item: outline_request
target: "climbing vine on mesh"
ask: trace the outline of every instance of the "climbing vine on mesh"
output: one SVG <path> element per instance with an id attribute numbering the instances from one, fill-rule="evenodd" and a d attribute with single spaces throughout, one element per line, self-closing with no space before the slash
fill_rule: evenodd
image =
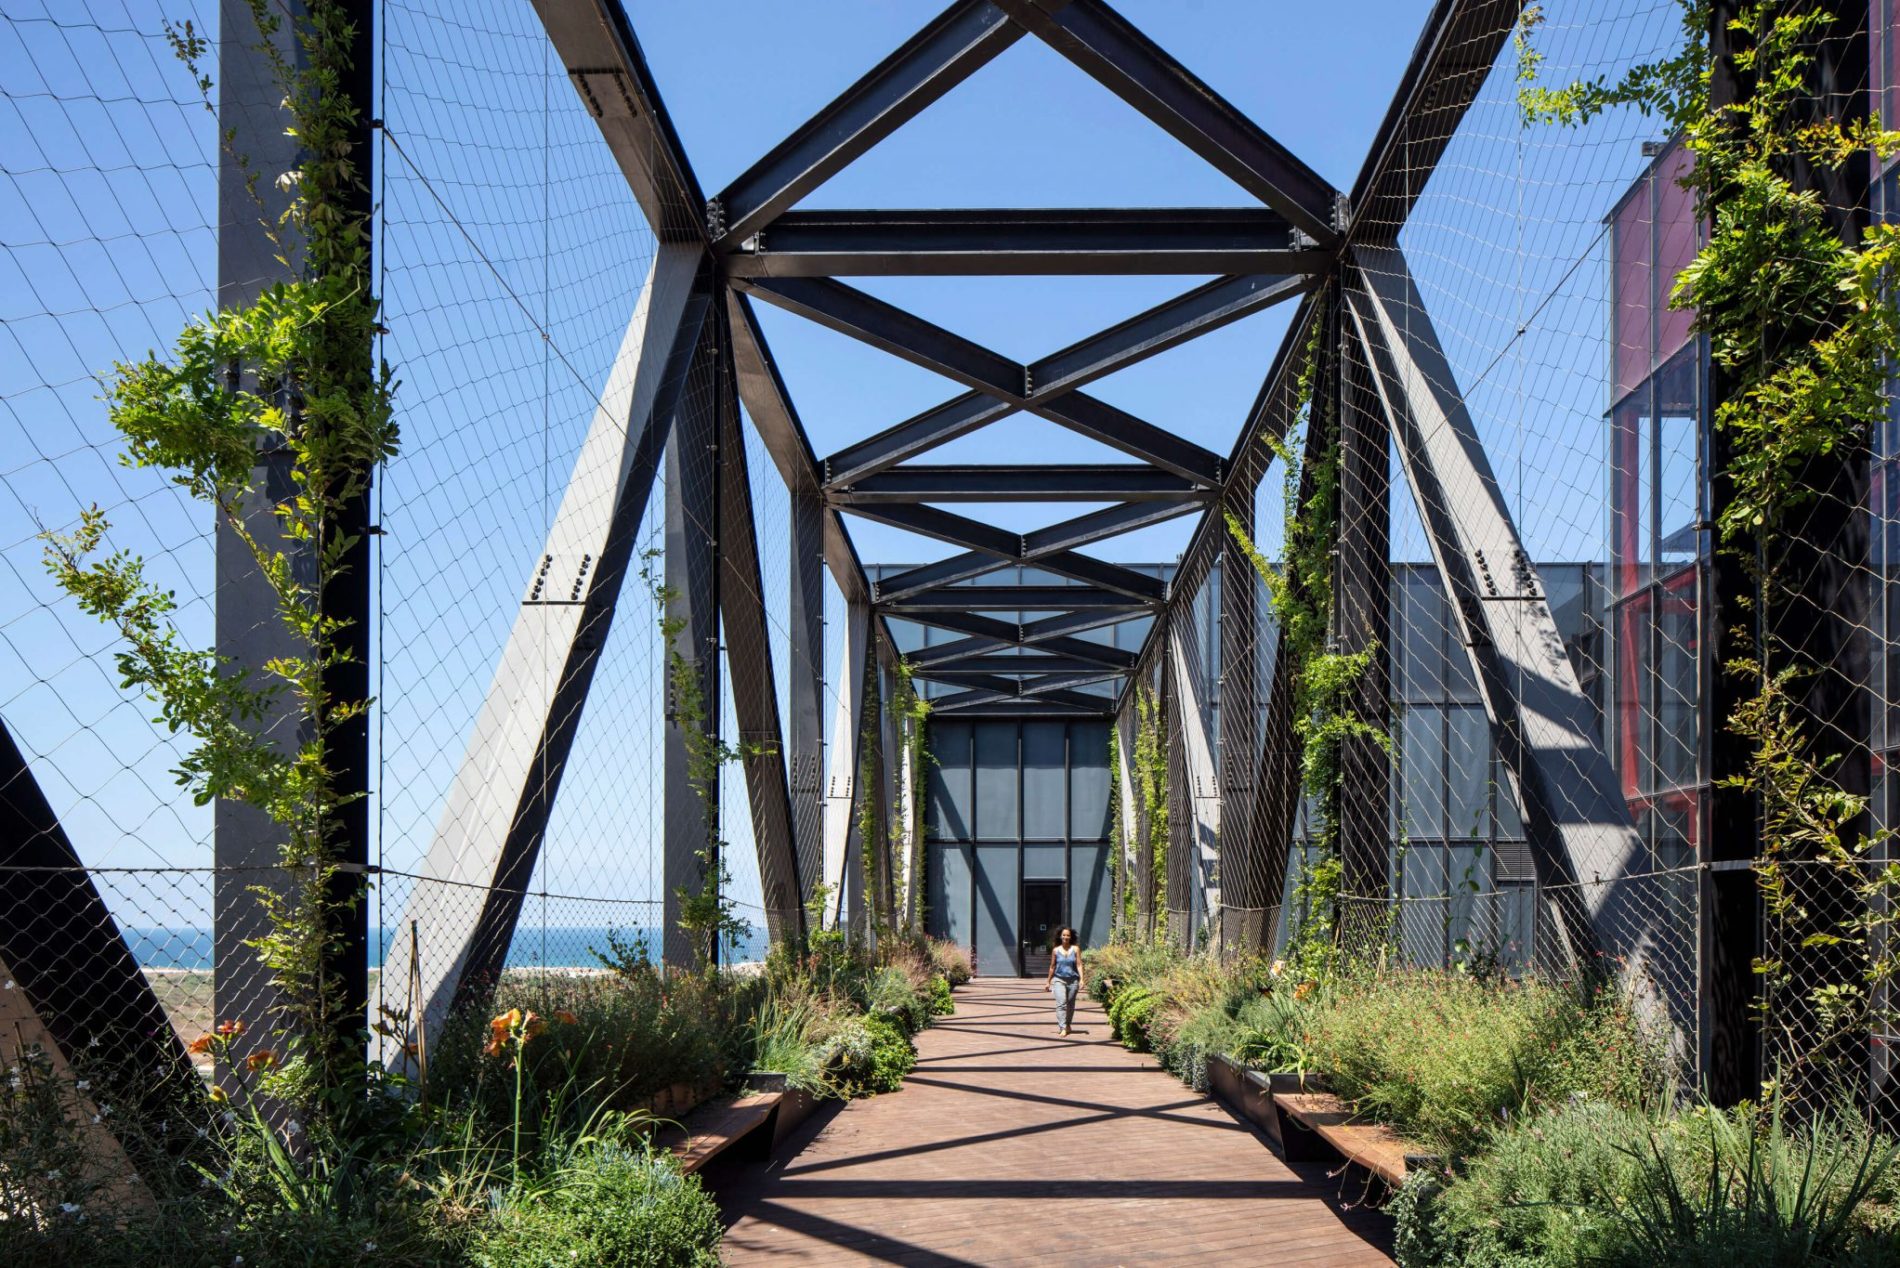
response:
<path id="1" fill-rule="evenodd" d="M 121 686 L 155 703 L 165 728 L 191 737 L 175 776 L 198 805 L 223 800 L 255 807 L 283 832 L 280 859 L 288 884 L 253 889 L 268 918 L 268 931 L 250 943 L 280 993 L 283 1051 L 260 1063 L 269 1092 L 315 1110 L 325 1091 L 354 1084 L 363 1069 L 353 1033 L 364 1002 L 350 999 L 337 967 L 349 916 L 363 900 L 363 879 L 339 868 L 340 812 L 363 795 L 341 789 L 328 757 L 339 730 L 362 721 L 372 702 L 335 696 L 325 674 L 352 661 L 348 620 L 324 611 L 324 592 L 346 574 L 359 538 L 343 528 L 376 467 L 397 453 L 393 373 L 375 354 L 380 310 L 372 279 L 365 162 L 356 145 L 363 119 L 343 86 L 351 72 L 356 30 L 339 0 L 314 0 L 288 20 L 268 0 L 248 0 L 258 42 L 281 99 L 285 130 L 300 143 L 297 168 L 261 173 L 236 153 L 264 233 L 294 276 L 266 287 L 252 304 L 221 309 L 187 324 L 167 353 L 113 366 L 101 382 L 109 420 L 124 441 L 123 464 L 162 472 L 214 516 L 251 559 L 273 602 L 275 618 L 298 650 L 252 669 L 187 640 L 175 622 L 175 596 L 148 578 L 142 557 L 111 546 L 111 523 L 96 505 L 82 513 L 76 529 L 44 533 L 46 564 L 56 584 L 118 636 Z M 190 68 L 210 111 L 212 80 L 202 69 L 212 45 L 188 23 L 166 27 L 174 53 Z M 289 490 L 273 500 L 253 475 L 260 450 L 286 454 Z M 266 212 L 260 181 L 288 196 L 280 213 Z M 277 42 L 285 20 L 302 56 L 287 58 Z M 255 512 L 267 506 L 276 532 L 262 535 Z"/>
<path id="2" fill-rule="evenodd" d="M 1793 567 L 1797 549 L 1831 546 L 1801 541 L 1802 515 L 1817 499 L 1815 472 L 1832 461 L 1864 461 L 1876 427 L 1887 417 L 1890 361 L 1900 349 L 1900 311 L 1894 296 L 1900 227 L 1878 224 L 1850 237 L 1812 186 L 1867 154 L 1892 155 L 1900 138 L 1873 118 L 1843 120 L 1821 114 L 1814 86 L 1832 15 L 1784 0 L 1743 5 L 1725 32 L 1735 71 L 1749 86 L 1734 103 L 1715 103 L 1707 5 L 1682 0 L 1683 48 L 1671 57 L 1633 67 L 1621 77 L 1540 87 L 1530 37 L 1542 15 L 1528 11 L 1520 31 L 1520 108 L 1527 121 L 1578 126 L 1616 106 L 1665 119 L 1695 159 L 1689 178 L 1709 240 L 1672 284 L 1671 306 L 1690 312 L 1727 387 L 1712 424 L 1728 435 L 1730 496 L 1715 517 L 1720 548 L 1740 562 L 1750 580 L 1750 628 L 1736 631 L 1744 651 L 1721 668 L 1745 682 L 1749 693 L 1724 724 L 1749 745 L 1747 768 L 1724 782 L 1757 803 L 1761 837 L 1756 869 L 1767 915 L 1781 933 L 1757 962 L 1763 1017 L 1797 1065 L 1851 1053 L 1900 966 L 1890 947 L 1900 864 L 1871 865 L 1870 852 L 1887 834 L 1868 829 L 1868 798 L 1837 777 L 1845 753 L 1827 750 L 1802 699 L 1808 683 L 1831 669 L 1781 635 L 1777 619 L 1807 580 Z M 1848 948 L 1862 965 L 1857 981 L 1812 982 L 1798 1009 L 1786 1008 L 1797 979 L 1776 949 Z M 1818 921 L 1798 892 L 1791 862 L 1832 868 L 1860 898 L 1855 915 Z"/>

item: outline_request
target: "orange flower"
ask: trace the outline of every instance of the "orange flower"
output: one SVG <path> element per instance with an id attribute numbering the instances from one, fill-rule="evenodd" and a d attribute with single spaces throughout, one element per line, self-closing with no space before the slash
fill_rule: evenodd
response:
<path id="1" fill-rule="evenodd" d="M 564 1025 L 573 1026 L 579 1025 L 579 1019 L 574 1013 L 568 1010 L 562 1009 L 554 1013 L 554 1019 Z"/>
<path id="2" fill-rule="evenodd" d="M 190 1042 L 188 1046 L 188 1052 L 193 1055 L 202 1055 L 208 1052 L 213 1048 L 215 1041 L 214 1036 L 207 1034 L 198 1037 Z"/>
<path id="3" fill-rule="evenodd" d="M 269 1049 L 260 1049 L 245 1058 L 245 1066 L 250 1072 L 267 1071 L 274 1068 L 277 1064 L 277 1059 L 273 1051 Z"/>
<path id="4" fill-rule="evenodd" d="M 544 1019 L 529 1011 L 523 1019 L 520 1032 L 523 1043 L 546 1032 L 546 1023 Z"/>
<path id="5" fill-rule="evenodd" d="M 242 1020 L 232 1019 L 220 1023 L 217 1028 L 217 1034 L 222 1037 L 230 1038 L 243 1034 L 245 1029 L 245 1024 Z"/>
<path id="6" fill-rule="evenodd" d="M 1295 1000 L 1304 1000 L 1309 996 L 1314 988 L 1314 983 L 1310 981 L 1303 981 L 1296 986 L 1293 993 Z"/>
<path id="7" fill-rule="evenodd" d="M 489 1037 L 483 1048 L 484 1054 L 490 1056 L 500 1055 L 522 1020 L 521 1009 L 513 1009 L 492 1019 L 489 1024 Z"/>
<path id="8" fill-rule="evenodd" d="M 208 1097 L 213 1104 L 220 1105 L 226 1104 L 229 1100 L 228 1095 L 223 1088 L 215 1085 L 208 1090 Z"/>

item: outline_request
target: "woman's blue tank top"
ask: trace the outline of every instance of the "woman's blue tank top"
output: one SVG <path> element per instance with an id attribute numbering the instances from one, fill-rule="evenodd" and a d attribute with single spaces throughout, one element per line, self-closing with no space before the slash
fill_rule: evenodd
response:
<path id="1" fill-rule="evenodd" d="M 1068 981 L 1078 980 L 1079 976 L 1077 965 L 1079 954 L 1079 947 L 1068 948 L 1066 954 L 1064 949 L 1058 946 L 1054 950 L 1054 974 L 1057 979 Z"/>

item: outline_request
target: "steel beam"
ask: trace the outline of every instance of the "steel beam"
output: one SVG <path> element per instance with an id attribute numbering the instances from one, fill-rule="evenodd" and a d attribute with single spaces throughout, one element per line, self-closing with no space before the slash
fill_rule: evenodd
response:
<path id="1" fill-rule="evenodd" d="M 1112 713 L 1113 701 L 1106 697 L 1093 697 L 1016 699 L 998 698 L 982 693 L 971 693 L 985 695 L 985 699 L 965 699 L 960 696 L 940 698 L 933 702 L 933 713 L 953 714 L 959 718 L 981 717 L 996 718 L 1055 718 L 1059 717 L 1102 718 Z"/>
<path id="2" fill-rule="evenodd" d="M 1083 465 L 900 465 L 851 482 L 828 484 L 826 495 L 831 504 L 843 506 L 917 502 L 1204 502 L 1214 497 L 1212 491 L 1184 477 L 1143 464 L 1122 463 Z"/>
<path id="3" fill-rule="evenodd" d="M 824 841 L 824 883 L 833 887 L 827 910 L 827 927 L 836 927 L 845 896 L 847 862 L 856 830 L 857 797 L 862 796 L 859 737 L 864 718 L 868 667 L 871 662 L 871 611 L 865 604 L 849 603 L 836 680 L 834 718 L 831 732 L 829 773 L 826 786 Z"/>
<path id="4" fill-rule="evenodd" d="M 784 212 L 724 259 L 727 274 L 736 277 L 1120 275 L 1292 275 L 1327 268 L 1333 256 L 1306 244 L 1279 213 L 1259 208 L 1175 209 L 821 210 Z"/>
<path id="5" fill-rule="evenodd" d="M 720 630 L 721 580 L 716 536 L 722 517 L 722 456 L 720 452 L 720 366 L 714 322 L 708 322 L 674 415 L 665 455 L 665 620 L 675 627 L 671 652 L 685 661 L 681 669 L 696 679 L 704 714 L 696 719 L 680 714 L 671 663 L 667 667 L 668 700 L 664 747 L 664 800 L 662 865 L 664 913 L 663 958 L 668 966 L 683 968 L 719 962 L 718 931 L 695 934 L 682 926 L 683 896 L 717 884 L 722 774 L 717 764 L 706 770 L 696 759 L 685 729 L 694 724 L 715 742 L 722 739 Z"/>
<path id="6" fill-rule="evenodd" d="M 722 339 L 719 414 L 720 435 L 718 556 L 720 567 L 719 601 L 740 751 L 748 790 L 754 841 L 769 937 L 774 944 L 802 943 L 804 910 L 793 824 L 794 816 L 782 734 L 745 446 L 731 374 Z"/>
<path id="7" fill-rule="evenodd" d="M 829 486 L 847 486 L 982 427 L 1016 411 L 1016 405 L 974 389 L 845 448 L 824 461 L 824 473 Z"/>
<path id="8" fill-rule="evenodd" d="M 1065 636 L 1053 636 L 1032 644 L 1026 643 L 1018 632 L 1015 637 L 976 636 L 918 649 L 906 658 L 909 663 L 919 667 L 944 664 L 972 655 L 978 655 L 1010 646 L 1032 646 L 1042 651 L 1087 661 L 1105 668 L 1126 671 L 1133 668 L 1134 653 L 1107 645 Z M 1009 627 L 1019 631 L 1021 627 Z"/>
<path id="9" fill-rule="evenodd" d="M 1258 581 L 1251 562 L 1230 537 L 1223 549 L 1220 582 L 1221 673 L 1218 685 L 1219 723 L 1217 757 L 1220 794 L 1220 843 L 1221 941 L 1224 948 L 1255 952 L 1271 948 L 1265 941 L 1271 899 L 1262 899 L 1255 884 L 1261 873 L 1258 836 L 1253 829 L 1255 752 L 1257 735 L 1256 680 L 1256 640 L 1263 635 L 1258 613 Z M 1223 518 L 1230 513 L 1255 540 L 1254 487 L 1247 485 L 1232 488 L 1222 506 Z"/>
<path id="10" fill-rule="evenodd" d="M 0 973 L 16 996 L 0 1003 L 0 1016 L 26 1010 L 25 1026 L 43 1033 L 57 1056 L 95 1084 L 90 1102 L 121 1107 L 121 1121 L 145 1130 L 151 1140 L 181 1151 L 194 1142 L 183 1126 L 202 1105 L 202 1085 L 163 1008 L 122 935 L 122 931 L 44 795 L 10 729 L 0 719 Z M 0 1032 L 0 1062 L 17 1069 L 24 1037 L 10 1025 Z M 171 1140 L 158 1139 L 154 1130 L 168 1118 L 181 1124 Z"/>
<path id="11" fill-rule="evenodd" d="M 1023 365 L 873 296 L 828 278 L 744 279 L 734 283 L 750 295 L 964 385 L 1019 405 L 1026 395 L 1025 372 Z"/>
<path id="12" fill-rule="evenodd" d="M 1335 304 L 1327 313 L 1327 337 L 1336 350 L 1326 379 L 1338 420 L 1338 471 L 1333 634 L 1338 652 L 1367 656 L 1366 668 L 1348 693 L 1346 704 L 1359 720 L 1390 736 L 1391 704 L 1390 433 L 1370 381 L 1371 372 L 1363 357 L 1344 345 L 1345 325 Z M 1391 759 L 1386 748 L 1367 736 L 1349 735 L 1341 744 L 1342 797 L 1338 816 L 1342 895 L 1351 900 L 1381 899 L 1391 891 Z M 1351 939 L 1383 936 L 1383 930 L 1342 930 Z"/>
<path id="13" fill-rule="evenodd" d="M 624 9 L 618 0 L 533 0 L 552 47 L 588 111 L 593 116 L 655 235 L 664 243 L 704 245 L 707 240 L 706 203 L 661 99 Z"/>
<path id="14" fill-rule="evenodd" d="M 1360 246 L 1348 298 L 1355 334 L 1369 356 L 1372 378 L 1478 683 L 1499 751 L 1521 803 L 1537 876 L 1558 915 L 1572 955 L 1587 963 L 1596 951 L 1622 956 L 1627 973 L 1640 977 L 1655 952 L 1650 938 L 1658 913 L 1624 878 L 1644 870 L 1642 846 L 1596 734 L 1593 710 L 1577 681 L 1541 585 L 1522 544 L 1425 308 L 1398 248 Z"/>
<path id="15" fill-rule="evenodd" d="M 934 563 L 925 565 L 880 580 L 877 585 L 880 606 L 912 600 L 930 591 L 947 587 L 1022 561 L 1025 557 L 1016 555 L 1004 556 L 986 551 L 973 551 Z M 1165 595 L 1165 585 L 1157 579 L 1116 564 L 1111 564 L 1072 552 L 1062 551 L 1034 557 L 1039 568 L 1087 583 L 1089 587 L 1115 591 L 1144 602 L 1159 602 Z M 1014 604 L 1010 607 L 1022 610 L 1063 609 L 1071 605 L 1062 602 L 1043 604 Z M 1055 592 L 1055 587 L 1038 587 L 1043 591 Z M 958 594 L 967 588 L 956 586 Z"/>
<path id="16" fill-rule="evenodd" d="M 736 248 L 780 214 L 1022 37 L 1022 30 L 985 0 L 959 0 L 754 164 L 719 195 L 714 216 L 720 222 L 719 245 L 722 250 Z"/>
<path id="17" fill-rule="evenodd" d="M 1066 673 L 1092 672 L 1106 669 L 1112 673 L 1127 672 L 1125 667 L 1105 666 L 1089 658 L 1034 654 L 977 654 L 947 662 L 917 667 L 918 674 L 936 678 L 972 673 L 995 674 Z"/>
<path id="18" fill-rule="evenodd" d="M 491 987 L 499 976 L 601 650 L 605 646 L 663 446 L 711 300 L 701 250 L 668 245 L 657 252 L 539 559 L 526 572 L 521 605 L 446 802 L 399 928 L 418 925 L 422 963 L 410 963 L 408 939 L 396 938 L 382 975 L 384 1001 L 433 1035 L 453 1005 Z M 402 1062 L 400 1042 L 385 1048 L 386 1060 Z M 550 651 L 560 658 L 560 673 L 548 673 Z"/>
<path id="19" fill-rule="evenodd" d="M 1150 612 L 1162 606 L 1158 598 L 1142 598 L 1091 586 L 935 586 L 900 599 L 878 598 L 878 610 L 900 616 L 989 611 L 1087 611 L 1135 614 Z M 880 596 L 885 583 L 879 582 Z"/>
<path id="20" fill-rule="evenodd" d="M 1322 243 L 1334 238 L 1335 190 L 1243 113 L 1223 99 L 1102 0 L 996 0 L 1010 16 L 1247 191 L 1286 217 L 1293 225 Z"/>
<path id="21" fill-rule="evenodd" d="M 789 492 L 788 625 L 789 718 L 786 739 L 787 761 L 798 862 L 798 890 L 801 903 L 807 901 L 823 879 L 824 805 L 824 584 L 825 509 L 815 490 Z"/>
<path id="22" fill-rule="evenodd" d="M 850 506 L 851 513 L 900 529 L 967 548 L 987 558 L 945 561 L 941 570 L 950 581 L 978 575 L 1003 563 L 1037 564 L 1049 570 L 1118 587 L 1134 585 L 1141 594 L 1149 591 L 1148 578 L 1113 565 L 1070 554 L 1073 548 L 1186 514 L 1194 508 L 1191 504 L 1140 502 L 1117 505 L 1022 535 L 928 505 L 876 503 Z M 893 577 L 893 590 L 901 589 Z"/>
<path id="23" fill-rule="evenodd" d="M 740 400 L 792 496 L 817 496 L 821 485 L 816 459 L 750 305 L 743 296 L 727 289 L 727 305 L 732 352 Z M 833 578 L 847 602 L 870 602 L 870 589 L 860 559 L 838 514 L 821 506 L 824 557 Z"/>
<path id="24" fill-rule="evenodd" d="M 1021 561 L 1039 563 L 1053 556 L 1144 527 L 1170 520 L 1199 509 L 1197 503 L 1127 502 L 1078 516 L 1022 535 Z"/>
<path id="25" fill-rule="evenodd" d="M 1037 415 L 1153 465 L 1211 487 L 1218 487 L 1223 477 L 1222 458 L 1200 446 L 1082 392 L 1068 392 L 1058 396 L 1040 395 L 1029 409 Z"/>
<path id="26" fill-rule="evenodd" d="M 1146 310 L 1059 351 L 1029 363 L 1027 377 L 1031 398 L 1069 391 L 1303 293 L 1311 284 L 1306 276 L 1248 276 L 1221 277 Z"/>
<path id="27" fill-rule="evenodd" d="M 1223 797 L 1201 689 L 1202 670 L 1196 650 L 1183 634 L 1183 622 L 1172 622 L 1169 643 L 1170 693 L 1170 730 L 1179 759 L 1179 772 L 1184 778 L 1174 784 L 1178 800 L 1186 800 L 1188 816 L 1183 826 L 1188 834 L 1185 859 L 1171 865 L 1183 867 L 1189 883 L 1187 911 L 1192 931 L 1207 926 L 1217 928 L 1222 902 L 1219 843 L 1223 820 Z M 1180 909 L 1182 905 L 1171 894 L 1170 909 Z"/>

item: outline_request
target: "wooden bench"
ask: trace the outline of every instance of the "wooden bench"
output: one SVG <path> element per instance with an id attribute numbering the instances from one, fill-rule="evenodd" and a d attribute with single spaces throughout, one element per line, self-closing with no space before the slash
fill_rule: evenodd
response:
<path id="1" fill-rule="evenodd" d="M 1418 1149 L 1386 1126 L 1360 1121 L 1337 1096 L 1328 1093 L 1302 1092 L 1273 1094 L 1276 1109 L 1286 1118 L 1306 1131 L 1284 1131 L 1282 1143 L 1288 1158 L 1313 1157 L 1311 1138 L 1316 1136 L 1343 1158 L 1366 1169 L 1394 1188 L 1403 1186 L 1408 1173 L 1408 1156 L 1419 1157 Z"/>
<path id="2" fill-rule="evenodd" d="M 780 1092 L 748 1094 L 721 1105 L 705 1105 L 687 1115 L 680 1128 L 662 1134 L 686 1174 L 694 1174 L 723 1152 L 760 1132 L 772 1122 L 781 1098 Z M 753 1142 L 768 1150 L 772 1134 L 766 1130 Z"/>

